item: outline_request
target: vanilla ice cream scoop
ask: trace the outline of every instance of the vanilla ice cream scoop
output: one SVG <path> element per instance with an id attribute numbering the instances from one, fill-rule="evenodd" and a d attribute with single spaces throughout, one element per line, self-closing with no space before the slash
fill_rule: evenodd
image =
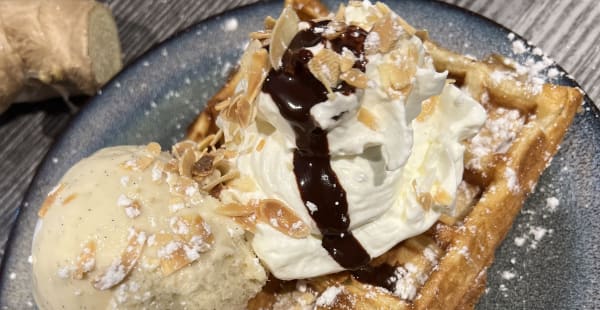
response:
<path id="1" fill-rule="evenodd" d="M 73 166 L 49 195 L 39 212 L 40 218 L 35 230 L 32 251 L 35 300 L 40 309 L 215 309 L 224 307 L 228 309 L 244 309 L 248 300 L 258 292 L 266 281 L 266 273 L 244 238 L 245 231 L 228 218 L 213 212 L 220 205 L 218 201 L 198 190 L 197 184 L 180 176 L 172 167 L 174 160 L 170 154 L 161 151 L 157 144 L 152 143 L 147 146 L 122 146 L 103 149 Z"/>
<path id="2" fill-rule="evenodd" d="M 281 231 L 277 221 L 259 221 L 254 230 L 252 246 L 258 256 L 275 276 L 282 279 L 307 278 L 363 266 L 401 241 L 430 229 L 442 212 L 452 213 L 457 186 L 462 177 L 463 140 L 474 134 L 485 120 L 485 112 L 479 104 L 446 81 L 446 72 L 438 73 L 414 30 L 383 4 L 353 1 L 330 20 L 300 22 L 291 9 L 285 9 L 272 32 L 269 52 L 270 66 L 259 84 L 251 79 L 257 75 L 247 74 L 236 87 L 240 94 L 257 94 L 239 98 L 252 99 L 251 120 L 244 123 L 224 112 L 217 121 L 225 134 L 226 146 L 239 154 L 235 161 L 242 177 L 251 180 L 255 186 L 243 188 L 233 187 L 225 189 L 221 196 L 222 200 L 249 204 L 266 199 L 275 199 L 291 209 L 310 229 L 308 236 L 294 236 Z M 245 61 L 260 54 L 260 44 L 251 44 Z M 423 101 L 428 103 L 427 115 L 421 115 Z M 433 197 L 428 205 L 423 205 L 423 195 Z M 252 68 L 242 60 L 242 70 Z M 263 85 L 255 92 L 255 85 Z"/>

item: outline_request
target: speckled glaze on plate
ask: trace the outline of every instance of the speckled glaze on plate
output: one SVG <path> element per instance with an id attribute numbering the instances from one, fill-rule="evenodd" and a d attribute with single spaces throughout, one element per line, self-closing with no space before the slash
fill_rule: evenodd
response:
<path id="1" fill-rule="evenodd" d="M 203 103 L 221 86 L 241 53 L 249 30 L 261 28 L 263 19 L 266 15 L 278 16 L 282 0 L 242 8 L 203 22 L 167 41 L 142 57 L 116 77 L 78 115 L 44 160 L 20 210 L 0 275 L 0 309 L 23 309 L 33 307 L 31 276 L 28 260 L 37 210 L 45 195 L 71 165 L 102 147 L 123 144 L 144 144 L 150 141 L 159 141 L 165 148 L 183 137 L 186 127 L 203 107 Z M 531 195 L 502 246 L 498 250 L 496 259 L 488 274 L 488 290 L 482 297 L 477 309 L 569 309 L 600 308 L 599 284 L 600 280 L 600 174 L 600 113 L 588 97 L 555 158 L 540 180 L 535 193 Z M 453 50 L 481 57 L 491 53 L 499 53 L 522 60 L 530 54 L 512 55 L 507 29 L 473 13 L 442 3 L 416 0 L 386 1 L 397 12 L 415 26 L 429 30 L 432 39 Z M 576 86 L 575 81 L 561 75 L 551 82 Z M 232 18 L 237 19 L 238 27 L 234 30 L 224 25 Z M 549 198 L 559 200 L 558 208 L 546 203 Z M 325 1 L 331 8 L 338 1 Z"/>

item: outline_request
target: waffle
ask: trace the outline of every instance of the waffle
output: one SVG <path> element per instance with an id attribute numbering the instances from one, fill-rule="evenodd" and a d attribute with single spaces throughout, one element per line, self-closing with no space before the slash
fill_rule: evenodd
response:
<path id="1" fill-rule="evenodd" d="M 281 281 L 272 277 L 269 283 L 248 305 L 248 309 L 300 309 L 309 308 L 330 309 L 472 309 L 486 288 L 486 271 L 493 261 L 495 249 L 501 244 L 529 193 L 535 188 L 536 182 L 556 151 L 582 100 L 582 93 L 574 88 L 541 83 L 524 76 L 516 63 L 497 54 L 481 61 L 444 49 L 428 39 L 426 33 L 406 25 L 421 37 L 438 71 L 448 71 L 449 78 L 483 105 L 489 118 L 478 134 L 466 142 L 465 169 L 457 196 L 456 211 L 453 216 L 445 215 L 427 232 L 404 241 L 370 263 L 373 267 L 385 264 L 401 268 L 402 286 L 400 293 L 393 294 L 383 288 L 359 282 L 348 271 L 300 281 Z M 188 138 L 198 141 L 218 131 L 214 121 L 219 113 L 218 105 L 234 95 L 236 86 L 242 74 L 238 71 L 233 73 L 226 85 L 209 101 L 206 108 L 189 128 Z M 286 0 L 286 5 L 291 5 L 302 19 L 324 18 L 330 12 L 317 0 Z M 267 18 L 266 27 L 274 21 Z"/>

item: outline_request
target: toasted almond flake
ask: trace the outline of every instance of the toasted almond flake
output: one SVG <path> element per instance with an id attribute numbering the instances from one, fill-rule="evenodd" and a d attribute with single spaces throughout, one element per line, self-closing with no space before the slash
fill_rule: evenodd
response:
<path id="1" fill-rule="evenodd" d="M 179 197 L 170 197 L 169 202 L 169 210 L 173 213 L 175 213 L 180 210 L 184 208 L 185 208 L 185 201 L 183 198 Z"/>
<path id="2" fill-rule="evenodd" d="M 176 176 L 171 178 L 167 178 L 167 183 L 169 184 L 171 193 L 176 195 L 185 196 L 193 196 L 198 190 L 198 184 L 192 179 L 188 177 L 182 176 Z"/>
<path id="3" fill-rule="evenodd" d="M 226 174 L 208 182 L 204 184 L 203 183 L 202 189 L 206 191 L 209 191 L 216 186 L 223 183 L 227 182 L 236 178 L 239 177 L 239 171 L 235 170 L 231 170 L 233 171 L 230 171 Z"/>
<path id="4" fill-rule="evenodd" d="M 442 188 L 438 187 L 433 196 L 433 201 L 437 204 L 435 205 L 440 205 L 449 206 L 452 202 L 453 200 L 451 195 L 446 191 Z"/>
<path id="5" fill-rule="evenodd" d="M 339 21 L 344 21 L 345 19 L 345 14 L 346 8 L 344 4 L 340 4 L 334 18 L 334 20 Z"/>
<path id="6" fill-rule="evenodd" d="M 179 161 L 178 169 L 181 176 L 192 177 L 192 168 L 196 160 L 194 153 L 194 151 L 190 149 L 189 149 L 184 152 Z"/>
<path id="7" fill-rule="evenodd" d="M 388 14 L 383 18 L 376 21 L 371 31 L 377 33 L 379 37 L 379 50 L 381 53 L 385 53 L 389 52 L 397 41 L 398 37 L 394 29 L 391 14 Z"/>
<path id="8" fill-rule="evenodd" d="M 263 24 L 265 29 L 270 30 L 274 28 L 277 21 L 276 19 L 271 16 L 267 16 L 264 20 Z"/>
<path id="9" fill-rule="evenodd" d="M 177 160 L 173 158 L 166 163 L 164 165 L 164 172 L 169 173 L 177 173 L 178 171 L 178 164 Z"/>
<path id="10" fill-rule="evenodd" d="M 416 34 L 416 29 L 410 25 L 410 24 L 400 17 L 399 16 L 395 16 L 394 19 L 394 24 L 399 26 L 407 33 L 412 36 Z"/>
<path id="11" fill-rule="evenodd" d="M 159 259 L 161 270 L 164 276 L 167 276 L 189 265 L 193 261 L 189 260 L 183 248 L 184 244 L 176 239 L 172 234 L 161 233 L 156 235 L 156 241 L 159 248 L 157 251 L 157 255 Z"/>
<path id="12" fill-rule="evenodd" d="M 244 216 L 250 215 L 256 211 L 256 206 L 252 204 L 230 203 L 218 207 L 215 211 L 222 215 L 233 217 Z"/>
<path id="13" fill-rule="evenodd" d="M 350 85 L 360 89 L 364 89 L 367 88 L 368 84 L 368 78 L 366 74 L 357 69 L 351 69 L 350 71 L 344 72 L 340 75 L 340 79 L 344 81 Z"/>
<path id="14" fill-rule="evenodd" d="M 66 205 L 74 200 L 77 196 L 77 194 L 73 193 L 75 194 L 72 194 L 66 197 L 62 202 L 63 207 L 65 205 Z"/>
<path id="15" fill-rule="evenodd" d="M 189 225 L 186 221 L 179 217 L 172 217 L 170 220 L 170 227 L 173 232 L 174 233 L 180 235 L 185 235 L 189 234 L 190 230 Z"/>
<path id="16" fill-rule="evenodd" d="M 427 192 L 428 193 L 423 193 L 419 192 L 417 188 L 417 184 L 415 180 L 413 180 L 411 184 L 417 198 L 417 200 L 420 205 L 425 211 L 429 211 L 431 208 L 433 204 L 433 199 L 431 194 Z"/>
<path id="17" fill-rule="evenodd" d="M 145 155 L 137 155 L 137 156 L 120 164 L 120 167 L 126 170 L 141 171 L 142 171 L 148 167 L 154 162 L 155 158 L 156 157 Z"/>
<path id="18" fill-rule="evenodd" d="M 126 215 L 130 218 L 135 218 L 141 215 L 141 203 L 137 200 L 132 200 L 131 203 L 124 207 L 126 208 L 124 208 Z"/>
<path id="19" fill-rule="evenodd" d="M 151 175 L 152 181 L 161 183 L 159 182 L 162 180 L 165 169 L 165 163 L 161 161 L 156 161 L 153 166 Z"/>
<path id="20" fill-rule="evenodd" d="M 229 97 L 218 103 L 214 106 L 215 111 L 219 112 L 225 110 L 232 105 L 233 101 L 231 97 Z"/>
<path id="21" fill-rule="evenodd" d="M 309 61 L 308 66 L 310 71 L 327 89 L 330 93 L 332 92 L 331 88 L 337 85 L 339 81 L 339 76 L 341 72 L 340 65 L 342 61 L 342 56 L 338 54 L 332 50 L 328 49 L 322 49 Z"/>
<path id="22" fill-rule="evenodd" d="M 62 183 L 60 183 L 54 187 L 48 194 L 38 212 L 38 216 L 42 218 L 44 217 L 51 206 L 56 200 L 60 194 L 60 193 L 64 188 L 65 185 Z"/>
<path id="23" fill-rule="evenodd" d="M 177 143 L 173 145 L 171 149 L 171 153 L 177 158 L 179 159 L 183 156 L 186 151 L 195 149 L 197 145 L 195 142 L 189 140 L 185 140 Z"/>
<path id="24" fill-rule="evenodd" d="M 285 206 L 281 201 L 273 199 L 260 200 L 258 207 L 258 221 L 268 224 L 279 231 L 293 238 L 304 238 L 310 234 L 310 229 L 308 225 L 302 221 L 302 219 L 291 209 Z"/>
<path id="25" fill-rule="evenodd" d="M 215 140 L 215 134 L 210 134 L 212 135 L 209 135 L 199 142 L 197 148 L 200 150 L 205 150 L 209 147 L 213 145 L 213 141 Z"/>
<path id="26" fill-rule="evenodd" d="M 211 174 L 214 170 L 214 155 L 210 154 L 205 154 L 197 161 L 192 165 L 191 170 L 191 175 L 194 177 L 205 177 Z"/>
<path id="27" fill-rule="evenodd" d="M 209 225 L 205 222 L 201 216 L 197 215 L 191 216 L 184 216 L 183 219 L 186 222 L 190 228 L 190 237 L 188 242 L 193 244 L 194 240 L 201 239 L 204 244 L 210 245 L 214 244 L 214 237 L 212 233 Z"/>
<path id="28" fill-rule="evenodd" d="M 161 233 L 157 234 L 155 239 L 158 246 L 157 254 L 159 258 L 162 274 L 167 276 L 178 270 L 187 266 L 197 259 L 200 253 L 210 250 L 214 242 L 214 237 L 211 232 L 208 224 L 198 215 L 188 215 L 190 216 L 175 217 L 170 224 L 174 233 Z"/>
<path id="29" fill-rule="evenodd" d="M 79 280 L 83 279 L 87 273 L 91 272 L 95 267 L 96 243 L 92 240 L 86 243 L 81 252 L 78 256 L 76 260 L 76 264 L 75 269 L 71 275 L 72 278 Z"/>
<path id="30" fill-rule="evenodd" d="M 250 214 L 252 215 L 244 216 L 232 217 L 232 220 L 242 227 L 243 229 L 252 233 L 255 233 L 256 229 L 257 219 L 255 214 Z"/>
<path id="31" fill-rule="evenodd" d="M 377 131 L 378 129 L 377 119 L 374 114 L 373 115 L 370 111 L 363 107 L 361 107 L 358 112 L 357 116 L 357 120 L 369 128 L 374 131 Z"/>
<path id="32" fill-rule="evenodd" d="M 246 99 L 251 103 L 253 103 L 261 88 L 269 68 L 268 59 L 268 52 L 263 47 L 252 54 L 250 63 L 247 67 L 246 77 L 248 84 L 246 95 Z"/>
<path id="33" fill-rule="evenodd" d="M 417 116 L 416 120 L 420 122 L 423 122 L 429 118 L 434 113 L 436 108 L 439 103 L 439 96 L 433 96 L 423 101 L 422 106 L 421 113 Z"/>
<path id="34" fill-rule="evenodd" d="M 99 290 L 107 290 L 117 285 L 123 281 L 128 274 L 132 271 L 141 255 L 146 240 L 146 236 L 144 232 L 136 230 L 135 228 L 131 228 L 127 247 L 122 252 L 120 257 L 114 260 L 112 264 L 100 275 L 92 281 L 94 287 Z"/>
<path id="35" fill-rule="evenodd" d="M 242 128 L 247 128 L 253 118 L 253 107 L 250 102 L 247 98 L 242 96 L 236 103 L 234 106 L 235 108 L 235 119 Z"/>
<path id="36" fill-rule="evenodd" d="M 155 157 L 160 155 L 161 149 L 161 145 L 155 142 L 152 142 L 146 145 L 146 150 L 150 155 Z"/>
<path id="37" fill-rule="evenodd" d="M 250 33 L 249 37 L 254 40 L 265 40 L 270 39 L 271 35 L 271 32 L 269 31 L 256 31 Z"/>
<path id="38" fill-rule="evenodd" d="M 256 147 L 256 151 L 260 152 L 264 148 L 266 141 L 266 140 L 261 138 L 259 141 L 259 142 Z"/>
<path id="39" fill-rule="evenodd" d="M 406 95 L 409 93 L 412 87 L 412 81 L 416 73 L 417 69 L 416 65 L 418 57 L 418 52 L 415 46 L 411 44 L 408 44 L 391 52 L 390 54 L 393 62 L 391 63 L 386 62 L 379 65 L 378 69 L 380 76 L 382 86 L 387 90 L 391 88 L 392 90 L 399 91 Z"/>
<path id="40" fill-rule="evenodd" d="M 346 72 L 352 69 L 356 61 L 356 57 L 353 54 L 353 53 L 346 49 L 345 48 L 342 52 L 340 63 L 340 68 L 341 72 Z"/>
<path id="41" fill-rule="evenodd" d="M 243 175 L 241 175 L 241 176 L 230 181 L 227 185 L 231 188 L 235 189 L 241 192 L 252 192 L 257 190 L 256 183 L 250 177 Z"/>
<path id="42" fill-rule="evenodd" d="M 293 8 L 289 6 L 286 6 L 279 17 L 273 29 L 269 51 L 269 57 L 272 69 L 278 70 L 281 65 L 281 60 L 290 43 L 298 31 L 298 24 L 300 20 Z"/>

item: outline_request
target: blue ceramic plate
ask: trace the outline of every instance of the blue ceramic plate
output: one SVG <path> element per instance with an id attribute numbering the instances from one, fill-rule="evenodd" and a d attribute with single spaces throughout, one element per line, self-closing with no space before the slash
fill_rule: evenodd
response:
<path id="1" fill-rule="evenodd" d="M 261 28 L 263 19 L 266 15 L 278 16 L 282 0 L 242 8 L 201 23 L 160 45 L 126 69 L 104 88 L 78 115 L 47 156 L 30 188 L 17 220 L 0 278 L 0 309 L 22 309 L 32 304 L 30 266 L 28 259 L 37 210 L 44 196 L 71 165 L 102 147 L 123 144 L 144 144 L 150 141 L 158 141 L 165 147 L 182 138 L 186 127 L 202 109 L 205 101 L 221 86 L 240 55 L 249 30 Z M 479 303 L 479 309 L 560 309 L 600 308 L 598 285 L 600 281 L 600 248 L 597 241 L 600 234 L 599 194 L 600 186 L 600 125 L 597 109 L 587 97 L 586 102 L 567 135 L 560 151 L 542 177 L 535 192 L 528 200 L 514 227 L 499 250 L 494 264 L 489 272 L 489 288 Z M 454 50 L 480 57 L 490 53 L 499 53 L 523 60 L 526 55 L 512 55 L 508 30 L 489 20 L 458 8 L 437 2 L 406 0 L 402 1 L 388 1 L 393 9 L 417 27 L 428 29 L 434 40 Z M 224 26 L 229 19 L 237 19 L 239 24 L 235 32 Z M 561 75 L 552 82 L 576 86 L 573 81 Z M 546 203 L 549 198 L 559 200 L 556 209 Z M 332 8 L 334 1 L 326 1 Z"/>

